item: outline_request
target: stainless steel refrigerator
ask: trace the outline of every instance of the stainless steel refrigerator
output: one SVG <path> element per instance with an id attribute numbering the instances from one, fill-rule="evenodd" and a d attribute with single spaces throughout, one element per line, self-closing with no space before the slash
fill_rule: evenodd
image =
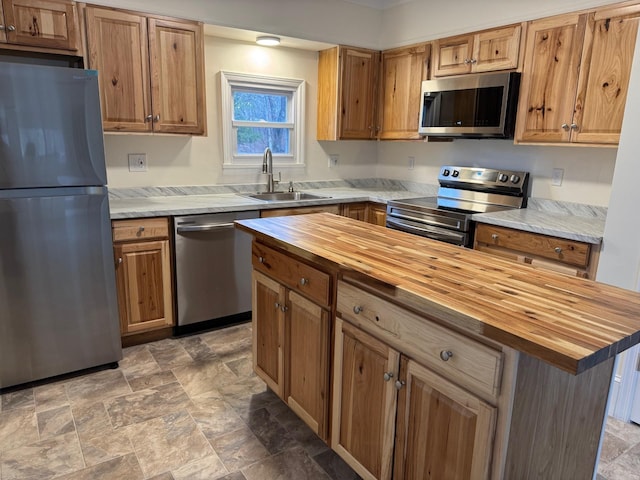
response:
<path id="1" fill-rule="evenodd" d="M 113 363 L 122 359 L 115 281 L 97 71 L 47 66 L 0 63 L 0 389 L 79 370 Z"/>

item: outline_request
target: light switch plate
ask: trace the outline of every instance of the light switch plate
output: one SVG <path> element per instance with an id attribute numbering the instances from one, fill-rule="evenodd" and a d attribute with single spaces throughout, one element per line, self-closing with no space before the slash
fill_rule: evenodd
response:
<path id="1" fill-rule="evenodd" d="M 141 153 L 139 154 L 128 154 L 128 158 L 129 170 L 131 172 L 147 172 L 147 165 L 146 154 Z"/>
<path id="2" fill-rule="evenodd" d="M 331 168 L 337 166 L 339 155 L 337 154 L 330 154 L 328 160 L 328 168 Z"/>
<path id="3" fill-rule="evenodd" d="M 551 185 L 556 186 L 561 186 L 563 181 L 564 169 L 558 168 L 554 168 L 552 174 Z"/>

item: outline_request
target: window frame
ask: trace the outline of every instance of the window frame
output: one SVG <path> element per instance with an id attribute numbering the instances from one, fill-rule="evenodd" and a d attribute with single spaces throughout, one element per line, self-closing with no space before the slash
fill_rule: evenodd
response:
<path id="1" fill-rule="evenodd" d="M 279 154 L 273 153 L 273 164 L 280 166 L 301 167 L 305 165 L 303 156 L 304 150 L 305 130 L 304 126 L 305 112 L 305 80 L 225 71 L 220 71 L 221 86 L 222 131 L 223 153 L 223 168 L 239 168 L 254 169 L 262 166 L 262 153 L 254 155 L 237 155 L 237 138 L 236 131 L 239 126 L 290 128 L 291 153 L 287 154 Z M 233 120 L 233 90 L 237 89 L 252 89 L 262 90 L 266 93 L 281 93 L 285 92 L 291 94 L 290 117 L 291 122 L 281 123 L 239 121 Z"/>

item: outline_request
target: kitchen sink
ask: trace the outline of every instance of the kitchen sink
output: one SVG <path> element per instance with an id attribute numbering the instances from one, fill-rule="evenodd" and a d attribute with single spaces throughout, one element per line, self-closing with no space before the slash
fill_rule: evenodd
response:
<path id="1" fill-rule="evenodd" d="M 331 197 L 301 192 L 259 192 L 261 193 L 247 194 L 242 194 L 242 196 L 268 202 L 287 201 L 314 200 L 319 199 L 326 199 Z"/>

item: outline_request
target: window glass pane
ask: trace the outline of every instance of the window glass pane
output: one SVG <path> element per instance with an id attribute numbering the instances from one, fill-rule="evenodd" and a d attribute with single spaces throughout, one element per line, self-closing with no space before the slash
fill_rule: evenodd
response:
<path id="1" fill-rule="evenodd" d="M 233 91 L 234 116 L 234 120 L 247 121 L 286 122 L 288 113 L 288 94 L 261 93 L 238 91 Z"/>
<path id="2" fill-rule="evenodd" d="M 290 131 L 286 128 L 271 128 L 249 127 L 237 127 L 237 154 L 262 154 L 266 147 L 270 147 L 273 154 L 290 154 Z"/>

